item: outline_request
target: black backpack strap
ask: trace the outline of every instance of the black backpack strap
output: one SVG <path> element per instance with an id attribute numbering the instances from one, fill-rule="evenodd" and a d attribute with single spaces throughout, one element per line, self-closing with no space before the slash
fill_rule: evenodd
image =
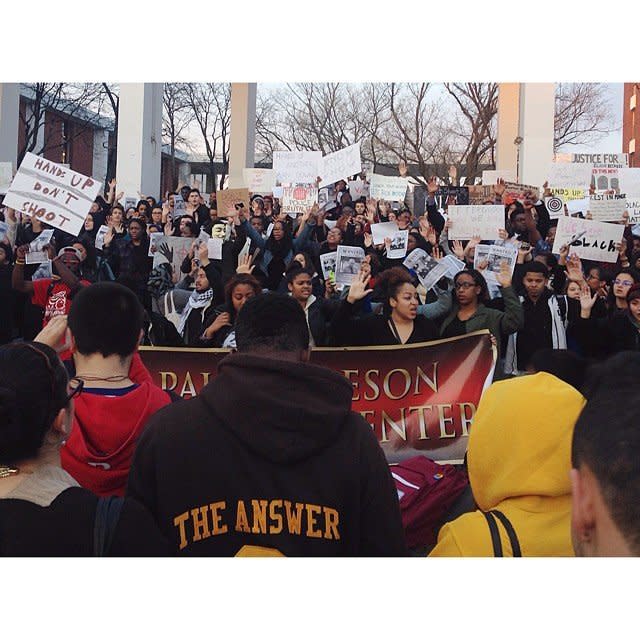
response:
<path id="1" fill-rule="evenodd" d="M 122 497 L 110 496 L 98 498 L 96 507 L 96 511 L 94 525 L 94 557 L 100 557 L 107 556 L 111 546 L 120 515 L 124 500 Z"/>
<path id="2" fill-rule="evenodd" d="M 497 524 L 493 512 L 482 512 L 486 520 L 489 527 L 493 547 L 494 557 L 503 557 L 502 545 Z"/>
<path id="3" fill-rule="evenodd" d="M 499 519 L 503 525 L 506 531 L 509 538 L 512 550 L 513 557 L 522 557 L 521 549 L 519 543 L 516 533 L 511 523 L 507 517 L 500 511 L 496 510 L 492 510 L 490 513 L 495 515 Z"/>

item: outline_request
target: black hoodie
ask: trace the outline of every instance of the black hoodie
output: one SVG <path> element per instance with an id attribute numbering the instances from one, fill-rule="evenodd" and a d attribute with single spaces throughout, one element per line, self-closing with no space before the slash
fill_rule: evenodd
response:
<path id="1" fill-rule="evenodd" d="M 287 362 L 249 354 L 231 354 L 220 363 L 218 375 L 196 398 L 162 409 L 152 418 L 139 441 L 129 478 L 128 495 L 135 496 L 153 513 L 160 528 L 179 554 L 203 556 L 230 556 L 247 553 L 249 547 L 258 554 L 275 550 L 287 556 L 398 556 L 406 552 L 396 491 L 383 453 L 368 423 L 351 409 L 352 388 L 344 377 L 326 368 L 298 362 Z"/>

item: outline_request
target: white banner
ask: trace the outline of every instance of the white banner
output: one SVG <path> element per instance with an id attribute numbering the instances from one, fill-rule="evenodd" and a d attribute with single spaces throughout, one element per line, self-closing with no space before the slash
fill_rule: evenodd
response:
<path id="1" fill-rule="evenodd" d="M 315 184 L 320 173 L 322 158 L 322 151 L 273 151 L 273 169 L 275 173 L 275 179 L 277 184 L 291 183 L 310 184 Z"/>
<path id="2" fill-rule="evenodd" d="M 341 180 L 345 180 L 352 175 L 359 174 L 362 169 L 360 153 L 360 141 L 345 148 L 327 155 L 322 158 L 319 175 L 322 179 L 319 187 L 323 187 Z"/>
<path id="3" fill-rule="evenodd" d="M 551 163 L 548 179 L 549 188 L 576 188 L 588 191 L 591 180 L 593 165 L 577 163 Z"/>
<path id="4" fill-rule="evenodd" d="M 603 222 L 617 222 L 622 220 L 623 213 L 626 209 L 626 196 L 622 195 L 611 195 L 593 194 L 590 198 L 589 211 L 591 215 L 591 219 Z"/>
<path id="5" fill-rule="evenodd" d="M 246 186 L 249 192 L 253 194 L 260 194 L 262 195 L 271 194 L 274 186 L 275 186 L 275 173 L 273 169 L 253 168 L 243 168 L 243 174 L 244 186 Z"/>
<path id="6" fill-rule="evenodd" d="M 372 174 L 370 180 L 370 197 L 376 199 L 383 199 L 389 201 L 394 201 L 403 202 L 405 198 L 408 185 L 408 179 L 400 177 L 386 176 L 376 174 Z"/>
<path id="7" fill-rule="evenodd" d="M 96 196 L 100 191 L 102 184 L 94 179 L 68 169 L 31 153 L 27 153 L 4 198 L 4 204 L 29 215 L 33 215 L 41 221 L 74 235 L 78 235 L 82 229 L 84 221 Z"/>
<path id="8" fill-rule="evenodd" d="M 505 228 L 505 209 L 503 205 L 450 205 L 447 211 L 450 222 L 449 240 L 467 240 L 479 235 L 482 240 L 495 240 L 499 239 L 498 229 Z"/>
<path id="9" fill-rule="evenodd" d="M 621 242 L 624 230 L 624 225 L 615 224 L 570 217 L 559 217 L 552 253 L 558 254 L 562 246 L 569 243 L 571 253 L 575 253 L 582 259 L 613 263 L 617 261 L 619 255 L 615 245 Z"/>

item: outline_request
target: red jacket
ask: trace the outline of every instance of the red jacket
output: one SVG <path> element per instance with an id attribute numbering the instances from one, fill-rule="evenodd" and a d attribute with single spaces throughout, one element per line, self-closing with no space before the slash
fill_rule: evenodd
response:
<path id="1" fill-rule="evenodd" d="M 133 359 L 129 375 L 135 385 L 126 390 L 98 389 L 85 389 L 75 400 L 73 424 L 70 435 L 61 450 L 61 466 L 75 478 L 80 485 L 101 496 L 124 495 L 130 466 L 138 439 L 152 414 L 171 402 L 169 395 L 153 383 L 137 352 Z"/>

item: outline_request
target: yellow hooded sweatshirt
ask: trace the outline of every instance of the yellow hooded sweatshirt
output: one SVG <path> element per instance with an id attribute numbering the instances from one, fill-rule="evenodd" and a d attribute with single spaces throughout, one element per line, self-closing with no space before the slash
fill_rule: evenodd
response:
<path id="1" fill-rule="evenodd" d="M 468 452 L 468 470 L 470 483 L 476 503 L 482 511 L 499 510 L 511 521 L 519 541 L 523 556 L 574 556 L 570 532 L 571 492 L 569 476 L 571 443 L 574 425 L 585 403 L 584 397 L 573 387 L 547 372 L 535 374 L 494 383 L 483 395 L 470 430 Z M 463 515 L 441 528 L 436 546 L 429 555 L 435 557 L 494 556 L 488 524 L 480 510 Z M 503 525 L 498 521 L 504 556 L 512 556 L 511 546 Z"/>

